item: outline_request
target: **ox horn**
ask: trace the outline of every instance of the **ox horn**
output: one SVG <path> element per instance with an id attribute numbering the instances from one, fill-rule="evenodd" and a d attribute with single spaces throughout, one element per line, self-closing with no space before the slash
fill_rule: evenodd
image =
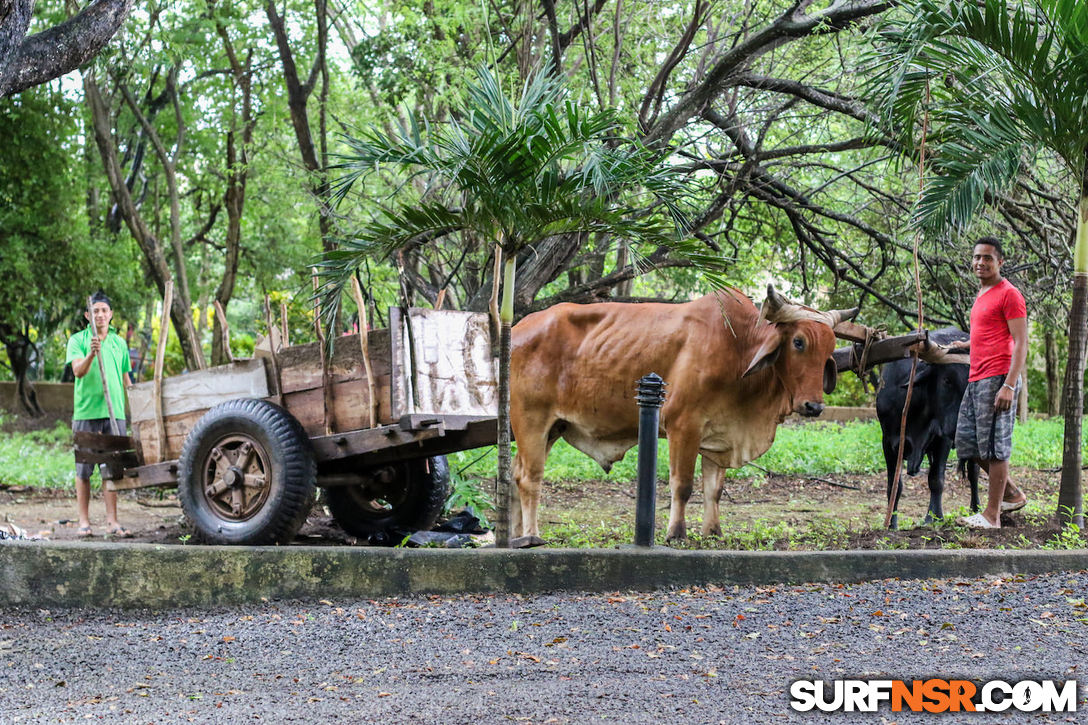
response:
<path id="1" fill-rule="evenodd" d="M 859 308 L 826 311 L 822 311 L 794 303 L 782 295 L 774 288 L 773 284 L 769 284 L 767 290 L 767 296 L 761 307 L 760 318 L 772 323 L 781 322 L 791 322 L 803 320 L 810 320 L 824 323 L 833 329 L 842 322 L 851 320 L 858 314 Z"/>

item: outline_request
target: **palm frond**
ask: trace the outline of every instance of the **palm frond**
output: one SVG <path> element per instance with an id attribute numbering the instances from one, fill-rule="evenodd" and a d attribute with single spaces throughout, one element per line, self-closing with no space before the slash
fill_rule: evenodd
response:
<path id="1" fill-rule="evenodd" d="M 908 149 L 916 148 L 923 109 L 931 113 L 930 141 L 935 160 L 922 198 L 916 208 L 914 222 L 930 230 L 963 227 L 987 197 L 1007 186 L 1035 148 L 1052 148 L 1076 174 L 1083 170 L 1088 139 L 1088 124 L 1083 123 L 1088 105 L 1088 3 L 1079 0 L 978 0 L 970 3 L 953 0 L 909 0 L 879 30 L 868 89 L 883 120 L 882 132 L 893 134 Z"/>
<path id="2" fill-rule="evenodd" d="M 333 168 L 341 172 L 335 183 L 335 198 L 341 202 L 355 184 L 382 167 L 395 171 L 404 180 L 423 174 L 430 184 L 447 190 L 448 200 L 436 194 L 401 194 L 391 210 L 378 213 L 351 238 L 338 240 L 339 250 L 325 254 L 314 266 L 321 276 L 322 313 L 331 321 L 345 287 L 363 259 L 382 259 L 393 251 L 466 231 L 478 239 L 502 240 L 508 254 L 554 235 L 583 234 L 614 237 L 635 244 L 673 247 L 713 273 L 716 262 L 706 250 L 678 245 L 688 230 L 688 190 L 660 154 L 624 137 L 624 126 L 614 111 L 590 112 L 567 98 L 562 78 L 543 71 L 528 79 L 516 101 L 506 97 L 497 78 L 482 67 L 449 122 L 433 125 L 414 117 L 408 131 L 392 136 L 374 128 L 355 138 L 344 137 L 345 147 Z"/>

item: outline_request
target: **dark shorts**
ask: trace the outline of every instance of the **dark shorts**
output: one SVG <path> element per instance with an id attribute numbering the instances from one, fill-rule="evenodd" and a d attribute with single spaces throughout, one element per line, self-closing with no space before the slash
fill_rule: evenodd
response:
<path id="1" fill-rule="evenodd" d="M 110 419 L 72 420 L 72 432 L 88 432 L 112 434 Z M 89 480 L 96 464 L 90 463 L 76 463 L 76 478 Z M 120 435 L 126 435 L 126 420 L 117 420 Z M 100 468 L 100 475 L 105 478 L 105 464 L 98 464 Z"/>
<path id="2" fill-rule="evenodd" d="M 1009 461 L 1012 449 L 1012 435 L 1021 383 L 1018 378 L 1011 408 L 1007 411 L 997 412 L 994 406 L 996 396 L 1005 381 L 1006 375 L 999 375 L 968 383 L 959 409 L 955 445 L 959 459 L 972 458 L 988 461 Z"/>

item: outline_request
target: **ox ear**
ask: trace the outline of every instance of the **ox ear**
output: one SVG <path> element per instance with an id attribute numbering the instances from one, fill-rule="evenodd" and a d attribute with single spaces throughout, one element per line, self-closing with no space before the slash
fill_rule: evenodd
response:
<path id="1" fill-rule="evenodd" d="M 754 355 L 742 376 L 746 377 L 752 374 L 768 367 L 774 364 L 778 358 L 782 345 L 782 341 L 779 335 L 775 334 L 768 335 Z"/>
<path id="2" fill-rule="evenodd" d="M 837 384 L 838 371 L 836 361 L 832 358 L 825 363 L 823 375 L 823 393 L 829 395 L 834 392 Z"/>

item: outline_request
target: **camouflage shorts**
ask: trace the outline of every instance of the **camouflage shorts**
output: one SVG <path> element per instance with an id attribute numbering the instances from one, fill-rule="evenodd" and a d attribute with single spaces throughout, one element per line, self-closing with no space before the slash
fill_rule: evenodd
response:
<path id="1" fill-rule="evenodd" d="M 959 459 L 972 458 L 989 461 L 1008 461 L 1011 455 L 1013 426 L 1016 416 L 1016 406 L 1022 382 L 1017 380 L 1013 401 L 1009 411 L 997 412 L 994 406 L 996 396 L 1005 381 L 1006 375 L 998 375 L 968 383 L 959 409 L 955 445 Z"/>

